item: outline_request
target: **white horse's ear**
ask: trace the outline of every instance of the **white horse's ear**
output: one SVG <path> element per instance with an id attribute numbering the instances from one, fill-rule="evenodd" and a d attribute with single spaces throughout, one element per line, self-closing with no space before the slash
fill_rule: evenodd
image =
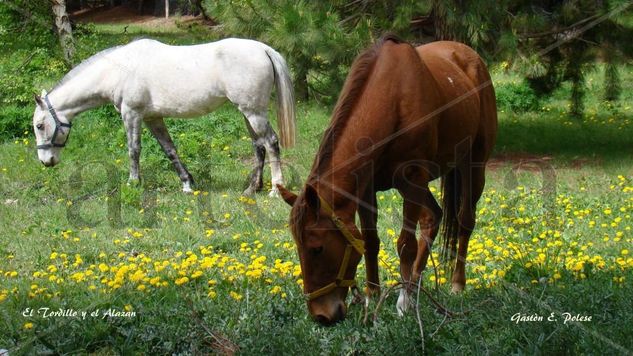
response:
<path id="1" fill-rule="evenodd" d="M 41 96 L 39 96 L 36 94 L 34 94 L 34 99 L 37 105 L 44 109 L 45 107 L 45 105 L 43 101 Z"/>

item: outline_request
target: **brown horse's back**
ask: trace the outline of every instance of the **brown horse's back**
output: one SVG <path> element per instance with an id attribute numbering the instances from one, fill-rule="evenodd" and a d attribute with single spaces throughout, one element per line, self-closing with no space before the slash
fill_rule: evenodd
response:
<path id="1" fill-rule="evenodd" d="M 456 147 L 462 143 L 452 140 L 462 140 L 466 137 L 471 137 L 474 156 L 474 160 L 484 162 L 488 159 L 496 138 L 497 116 L 494 90 L 486 65 L 475 51 L 462 43 L 447 41 L 439 41 L 417 47 L 416 50 L 428 72 L 434 81 L 435 88 L 442 99 L 440 105 L 441 110 L 438 133 L 438 140 L 444 144 L 440 145 L 451 151 L 438 151 L 438 160 L 444 161 L 450 157 L 454 158 Z M 462 132 L 456 134 L 456 130 Z"/>

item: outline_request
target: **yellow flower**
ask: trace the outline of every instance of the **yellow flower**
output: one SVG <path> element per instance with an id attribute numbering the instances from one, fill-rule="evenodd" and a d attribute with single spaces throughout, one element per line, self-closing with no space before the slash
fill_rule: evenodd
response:
<path id="1" fill-rule="evenodd" d="M 34 325 L 32 324 L 34 323 L 28 322 L 24 324 L 23 327 L 24 329 L 28 330 L 32 329 Z"/>
<path id="2" fill-rule="evenodd" d="M 177 285 L 181 285 L 186 283 L 189 282 L 189 278 L 185 276 L 180 278 L 179 278 L 175 280 L 175 284 Z"/>
<path id="3" fill-rule="evenodd" d="M 238 293 L 234 291 L 230 291 L 230 297 L 237 301 L 239 301 L 244 297 Z"/>
<path id="4" fill-rule="evenodd" d="M 629 252 L 629 250 L 627 249 L 622 249 L 621 252 L 622 255 L 627 255 Z"/>

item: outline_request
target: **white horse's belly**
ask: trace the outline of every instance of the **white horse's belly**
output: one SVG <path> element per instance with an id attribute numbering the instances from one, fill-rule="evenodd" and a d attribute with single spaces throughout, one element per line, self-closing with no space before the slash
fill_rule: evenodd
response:
<path id="1" fill-rule="evenodd" d="M 190 97 L 188 98 L 183 96 L 181 100 L 175 100 L 171 99 L 167 101 L 160 100 L 160 98 L 152 98 L 152 103 L 146 107 L 146 116 L 158 116 L 165 117 L 186 118 L 199 117 L 213 111 L 223 104 L 228 98 L 216 96 L 202 98 L 194 97 Z"/>

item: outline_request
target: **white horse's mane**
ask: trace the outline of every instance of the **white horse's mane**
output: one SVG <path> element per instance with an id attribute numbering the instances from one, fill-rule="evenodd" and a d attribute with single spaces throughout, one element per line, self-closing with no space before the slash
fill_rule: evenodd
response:
<path id="1" fill-rule="evenodd" d="M 51 92 L 57 88 L 65 84 L 69 81 L 77 76 L 82 72 L 90 65 L 99 59 L 100 59 L 105 55 L 114 51 L 124 46 L 123 44 L 118 46 L 112 47 L 101 51 L 93 55 L 80 63 L 76 66 L 61 79 L 51 90 Z"/>

